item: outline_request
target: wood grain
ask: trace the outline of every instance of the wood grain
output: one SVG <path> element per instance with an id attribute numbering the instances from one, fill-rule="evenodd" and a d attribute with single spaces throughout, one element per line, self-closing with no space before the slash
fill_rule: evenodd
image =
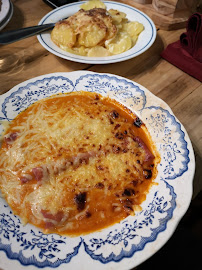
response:
<path id="1" fill-rule="evenodd" d="M 181 11 L 185 14 L 184 12 L 187 11 L 192 12 L 196 9 L 197 3 L 200 1 L 194 0 L 188 0 L 190 1 L 182 0 L 153 0 L 152 3 L 152 5 L 156 11 L 164 15 L 168 15 L 174 18 L 175 17 L 177 16 L 177 12 L 180 11 Z"/>
<path id="2" fill-rule="evenodd" d="M 188 1 L 182 0 L 160 0 L 144 1 L 146 2 L 139 0 L 121 0 L 117 2 L 121 2 L 126 3 L 145 12 L 149 17 L 151 17 L 155 24 L 162 29 L 167 30 L 171 30 L 175 29 L 184 28 L 186 25 L 186 23 L 191 14 L 195 12 L 198 4 L 200 0 L 192 0 Z"/>

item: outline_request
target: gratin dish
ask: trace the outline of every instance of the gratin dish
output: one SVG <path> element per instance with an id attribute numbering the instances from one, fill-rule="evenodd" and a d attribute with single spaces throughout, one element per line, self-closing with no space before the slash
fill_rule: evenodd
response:
<path id="1" fill-rule="evenodd" d="M 56 45 L 55 45 L 51 39 L 51 31 L 42 34 L 38 35 L 38 39 L 42 46 L 49 51 L 59 57 L 69 60 L 82 63 L 95 64 L 106 64 L 124 61 L 130 59 L 139 55 L 149 49 L 152 45 L 156 38 L 156 28 L 152 20 L 145 14 L 141 11 L 131 6 L 116 2 L 108 1 L 103 1 L 107 8 L 107 10 L 111 9 L 115 9 L 123 12 L 127 14 L 127 18 L 131 21 L 137 21 L 144 25 L 144 31 L 139 35 L 137 43 L 129 50 L 123 53 L 111 56 L 101 57 L 90 57 L 73 54 L 65 51 L 61 49 Z M 74 14 L 80 9 L 80 7 L 84 2 L 82 1 L 65 5 L 50 12 L 41 19 L 38 25 L 53 23 L 57 22 Z"/>
<path id="2" fill-rule="evenodd" d="M 147 259 L 160 249 L 172 235 L 177 225 L 189 206 L 192 194 L 192 185 L 195 168 L 195 161 L 192 146 L 186 131 L 182 125 L 174 115 L 168 105 L 139 84 L 119 76 L 108 74 L 102 74 L 85 71 L 76 71 L 68 73 L 58 73 L 43 75 L 21 83 L 0 97 L 1 110 L 0 117 L 0 122 L 9 121 L 35 101 L 59 93 L 65 93 L 83 91 L 95 92 L 116 100 L 126 106 L 138 115 L 146 125 L 161 156 L 161 161 L 158 167 L 158 174 L 155 185 L 150 189 L 146 199 L 142 204 L 142 211 L 128 217 L 119 223 L 97 232 L 77 237 L 60 236 L 55 234 L 44 234 L 37 228 L 29 224 L 23 226 L 19 217 L 15 216 L 3 198 L 0 198 L 0 267 L 4 269 L 13 269 L 14 261 L 16 270 L 27 266 L 31 269 L 42 268 L 73 269 L 130 269 L 138 265 Z M 3 132 L 3 123 L 0 127 L 0 132 Z"/>

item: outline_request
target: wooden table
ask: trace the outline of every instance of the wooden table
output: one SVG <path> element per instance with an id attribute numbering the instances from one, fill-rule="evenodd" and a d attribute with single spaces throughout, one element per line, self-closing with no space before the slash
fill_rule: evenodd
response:
<path id="1" fill-rule="evenodd" d="M 186 29 L 168 31 L 157 29 L 157 36 L 156 40 L 150 49 L 136 58 L 116 64 L 100 65 L 92 65 L 73 62 L 59 58 L 46 50 L 41 46 L 36 37 L 32 37 L 12 44 L 0 47 L 0 95 L 6 92 L 16 85 L 28 79 L 44 74 L 58 72 L 66 72 L 80 70 L 88 70 L 98 72 L 111 73 L 122 76 L 141 84 L 148 89 L 154 94 L 165 101 L 172 109 L 177 118 L 179 119 L 186 129 L 192 142 L 195 153 L 196 161 L 196 172 L 194 180 L 194 199 L 202 189 L 202 86 L 200 82 L 169 63 L 160 57 L 160 53 L 168 44 L 178 40 L 180 35 Z M 12 19 L 3 31 L 35 25 L 39 22 L 42 17 L 52 9 L 41 0 L 13 0 L 14 8 L 14 13 Z M 139 269 L 146 269 L 143 262 Z"/>

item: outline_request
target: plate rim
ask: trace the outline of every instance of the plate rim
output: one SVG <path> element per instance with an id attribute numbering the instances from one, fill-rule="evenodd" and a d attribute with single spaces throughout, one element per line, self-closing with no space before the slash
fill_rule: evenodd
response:
<path id="1" fill-rule="evenodd" d="M 2 101 L 8 96 L 24 85 L 26 85 L 29 83 L 45 78 L 49 78 L 55 76 L 63 76 L 69 78 L 74 72 L 74 74 L 79 73 L 78 77 L 81 77 L 81 75 L 89 74 L 108 75 L 113 77 L 117 77 L 133 83 L 138 86 L 140 86 L 143 91 L 152 95 L 155 100 L 157 99 L 158 103 L 161 102 L 170 113 L 174 116 L 178 123 L 180 123 L 181 127 L 183 131 L 186 135 L 186 140 L 188 141 L 190 148 L 189 146 L 189 151 L 191 151 L 194 158 L 194 160 L 192 160 L 192 166 L 193 167 L 189 168 L 189 172 L 192 172 L 187 190 L 189 190 L 189 196 L 187 196 L 186 204 L 183 209 L 183 212 L 181 208 L 180 215 L 176 216 L 175 222 L 171 224 L 172 223 L 167 222 L 165 230 L 169 229 L 169 233 L 165 235 L 164 239 L 161 242 L 160 246 L 158 246 L 157 250 L 149 255 L 141 261 L 136 265 L 134 265 L 134 267 L 140 264 L 145 261 L 152 256 L 165 245 L 166 242 L 171 238 L 177 227 L 182 218 L 186 212 L 190 204 L 193 192 L 193 183 L 195 171 L 195 157 L 191 141 L 187 132 L 182 123 L 177 118 L 168 104 L 158 97 L 156 96 L 146 88 L 143 86 L 131 80 L 118 75 L 107 73 L 101 73 L 89 71 L 77 70 L 79 71 L 65 72 L 58 72 L 41 75 L 30 79 L 23 82 L 15 86 L 5 93 L 1 95 L 0 96 L 0 104 L 2 105 Z M 156 238 L 157 238 L 159 234 L 158 233 Z M 155 242 L 155 238 L 153 242 Z M 134 254 L 131 258 L 133 258 Z M 125 268 L 121 268 L 119 269 L 123 269 Z M 9 257 L 8 260 L 10 260 Z M 0 252 L 2 251 L 1 249 Z M 124 257 L 123 260 L 125 259 Z"/>
<path id="2" fill-rule="evenodd" d="M 125 53 L 129 53 L 127 52 L 134 48 L 133 47 L 129 50 L 120 54 L 115 55 L 107 57 L 106 58 L 101 60 L 100 57 L 92 57 L 90 60 L 90 57 L 85 56 L 81 56 L 74 54 L 69 53 L 62 50 L 58 47 L 61 51 L 62 52 L 59 52 L 54 49 L 44 41 L 43 37 L 43 33 L 38 35 L 37 36 L 38 40 L 43 47 L 53 54 L 61 58 L 72 61 L 81 63 L 90 64 L 108 64 L 120 62 L 128 60 L 134 58 L 143 53 L 152 46 L 156 39 L 157 33 L 156 27 L 154 23 L 150 17 L 146 14 L 140 10 L 132 6 L 125 4 L 121 2 L 107 1 L 103 1 L 103 3 L 110 4 L 118 6 L 122 6 L 130 9 L 134 12 L 138 13 L 146 19 L 149 23 L 151 27 L 152 32 L 151 35 L 149 42 L 142 48 L 138 51 L 125 56 L 122 55 Z M 62 6 L 53 10 L 48 13 L 39 21 L 38 25 L 39 25 L 43 24 L 46 19 L 50 16 L 56 12 L 65 8 L 68 8 L 72 6 L 79 6 L 88 1 L 79 1 Z"/>
<path id="3" fill-rule="evenodd" d="M 2 21 L 0 23 L 0 31 L 8 24 L 11 19 L 13 15 L 14 8 L 13 7 L 13 3 L 9 0 L 10 5 L 9 8 L 9 9 L 6 15 Z"/>
<path id="4" fill-rule="evenodd" d="M 9 0 L 2 0 L 2 4 L 1 8 L 2 9 L 2 7 L 7 4 L 8 5 L 8 9 L 7 9 L 5 14 L 3 14 L 2 15 L 3 15 L 2 18 L 1 20 L 0 18 L 0 24 L 1 24 L 3 20 L 7 17 L 8 14 L 10 9 L 11 1 Z M 1 16 L 1 12 L 3 11 L 1 10 L 0 14 Z"/>

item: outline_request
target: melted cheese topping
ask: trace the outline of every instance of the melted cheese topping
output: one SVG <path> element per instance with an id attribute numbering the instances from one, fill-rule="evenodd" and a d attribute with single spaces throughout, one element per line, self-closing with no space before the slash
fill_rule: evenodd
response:
<path id="1" fill-rule="evenodd" d="M 54 43 L 63 50 L 71 53 L 89 57 L 106 57 L 112 55 L 120 54 L 132 48 L 136 43 L 140 34 L 145 29 L 142 23 L 135 21 L 129 21 L 126 17 L 126 13 L 117 10 L 111 9 L 107 11 L 105 4 L 98 0 L 92 0 L 82 4 L 80 10 L 68 18 L 57 23 L 51 33 L 51 38 Z"/>
<path id="2" fill-rule="evenodd" d="M 138 209 L 143 201 L 157 174 L 157 168 L 160 158 L 145 126 L 137 116 L 117 102 L 93 93 L 79 92 L 70 94 L 55 96 L 38 101 L 16 117 L 5 132 L 0 155 L 0 188 L 8 203 L 16 214 L 20 216 L 25 223 L 29 222 L 39 227 L 46 233 L 55 232 L 61 234 L 77 235 L 94 231 L 118 222 Z"/>

